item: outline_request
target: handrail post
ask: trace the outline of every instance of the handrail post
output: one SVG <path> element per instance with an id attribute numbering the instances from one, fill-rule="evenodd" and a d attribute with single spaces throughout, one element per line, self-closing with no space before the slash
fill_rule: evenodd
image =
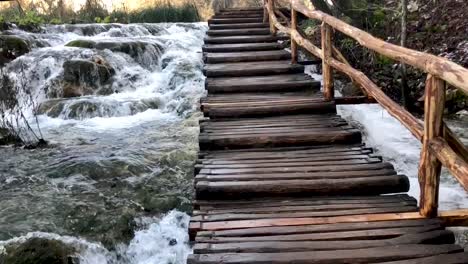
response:
<path id="1" fill-rule="evenodd" d="M 269 20 L 269 14 L 267 8 L 268 0 L 263 0 L 263 23 L 267 23 Z"/>
<path id="2" fill-rule="evenodd" d="M 443 136 L 444 127 L 443 122 L 443 116 L 445 104 L 445 81 L 429 74 L 426 81 L 425 94 L 425 107 L 424 128 L 423 145 L 421 153 L 419 169 L 419 179 L 421 191 L 420 202 L 420 214 L 425 217 L 436 217 L 438 213 L 438 208 L 439 188 L 441 169 L 441 163 L 431 151 L 429 147 L 429 141 L 434 138 Z"/>
<path id="3" fill-rule="evenodd" d="M 323 85 L 323 91 L 325 100 L 330 101 L 334 100 L 334 88 L 333 71 L 332 67 L 328 63 L 328 59 L 332 57 L 333 37 L 333 28 L 324 22 L 323 21 L 321 28 L 321 40 L 323 56 L 322 61 Z"/>
<path id="4" fill-rule="evenodd" d="M 293 34 L 291 34 L 291 55 L 292 59 L 291 62 L 292 64 L 296 64 L 298 61 L 298 46 L 297 42 L 294 39 Z M 297 29 L 297 12 L 291 4 L 291 29 L 294 31 L 298 30 Z"/>
<path id="5" fill-rule="evenodd" d="M 277 31 L 273 21 L 274 20 L 269 17 L 270 29 L 270 31 L 272 35 L 276 35 Z M 268 5 L 269 9 L 274 15 L 275 11 L 275 4 L 274 0 L 268 0 Z M 270 11 L 269 13 L 270 16 Z"/>

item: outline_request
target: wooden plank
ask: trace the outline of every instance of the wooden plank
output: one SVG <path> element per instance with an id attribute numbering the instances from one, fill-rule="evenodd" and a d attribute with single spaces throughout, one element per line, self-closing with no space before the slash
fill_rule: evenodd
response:
<path id="1" fill-rule="evenodd" d="M 224 118 L 228 117 L 232 118 L 245 117 L 271 116 L 282 115 L 307 114 L 335 113 L 336 109 L 334 104 L 330 102 L 324 102 L 322 103 L 312 103 L 314 104 L 301 103 L 289 105 L 278 105 L 272 104 L 265 106 L 257 106 L 253 107 L 249 106 L 242 107 L 228 108 L 225 107 L 221 108 L 210 108 L 208 111 L 206 108 L 202 111 L 209 117 L 215 118 L 219 117 Z"/>
<path id="2" fill-rule="evenodd" d="M 212 36 L 233 36 L 240 35 L 238 36 L 247 35 L 269 35 L 270 33 L 269 29 L 267 28 L 247 28 L 245 29 L 227 29 L 215 30 L 211 29 L 207 31 L 207 35 Z"/>
<path id="3" fill-rule="evenodd" d="M 304 73 L 304 66 L 297 64 L 291 64 L 287 61 L 276 61 L 269 61 L 238 63 L 208 64 L 204 68 L 204 72 L 207 77 L 230 77 L 249 76 L 268 75 L 279 74 Z"/>
<path id="4" fill-rule="evenodd" d="M 290 75 L 264 76 L 258 77 L 240 77 L 222 78 L 208 79 L 206 82 L 206 87 L 209 93 L 224 93 L 247 92 L 268 92 L 281 91 L 316 90 L 320 88 L 320 82 L 318 82 L 309 77 L 302 74 L 292 74 Z"/>
<path id="5" fill-rule="evenodd" d="M 343 130 L 341 131 L 329 131 L 325 134 L 322 132 L 313 132 L 307 131 L 303 132 L 291 133 L 262 134 L 239 136 L 222 136 L 220 137 L 203 135 L 199 137 L 199 144 L 201 149 L 220 149 L 231 148 L 266 147 L 288 146 L 297 145 L 303 146 L 304 145 L 329 144 L 344 144 L 361 143 L 361 134 L 359 130 Z"/>
<path id="6" fill-rule="evenodd" d="M 310 225 L 288 226 L 259 227 L 255 228 L 239 229 L 232 229 L 216 231 L 202 231 L 197 234 L 198 237 L 240 237 L 280 235 L 311 233 L 343 232 L 346 231 L 373 230 L 375 229 L 380 230 L 391 228 L 406 227 L 420 227 L 428 225 L 442 225 L 441 221 L 437 219 L 417 219 L 415 220 L 382 221 L 376 222 L 343 223 Z"/>
<path id="7" fill-rule="evenodd" d="M 323 212 L 328 211 L 350 209 L 379 208 L 383 208 L 403 206 L 418 206 L 415 201 L 400 201 L 383 202 L 379 203 L 358 203 L 328 204 L 315 205 L 311 204 L 280 204 L 282 205 L 273 204 L 257 207 L 227 208 L 202 208 L 193 212 L 194 216 L 203 215 L 211 215 L 231 213 L 271 214 L 273 213 L 296 212 L 319 211 Z"/>
<path id="8" fill-rule="evenodd" d="M 213 244 L 203 243 L 196 243 L 193 249 L 194 254 L 232 253 L 265 253 L 288 252 L 315 251 L 324 251 L 350 249 L 359 249 L 397 245 L 416 244 L 449 244 L 454 243 L 454 236 L 452 232 L 444 230 L 437 230 L 418 234 L 406 234 L 396 238 L 373 240 L 331 241 L 324 242 L 316 241 L 296 241 L 290 242 L 284 241 L 280 243 L 267 241 L 257 242 L 246 242 L 224 243 Z"/>
<path id="9" fill-rule="evenodd" d="M 373 178 L 383 176 L 395 175 L 397 173 L 393 170 L 387 169 L 381 169 L 383 170 L 365 171 L 353 171 L 337 172 L 303 173 L 275 173 L 253 174 L 233 174 L 213 175 L 199 174 L 195 177 L 195 181 L 207 181 L 211 182 L 222 181 L 247 181 L 270 180 L 284 180 L 327 179 L 359 178 L 366 177 L 371 177 Z"/>
<path id="10" fill-rule="evenodd" d="M 222 63 L 243 62 L 248 62 L 269 61 L 273 61 L 280 60 L 289 59 L 291 55 L 287 51 L 283 50 L 274 50 L 270 51 L 266 51 L 244 52 L 217 53 L 204 53 L 204 59 L 206 63 Z"/>
<path id="11" fill-rule="evenodd" d="M 455 245 L 399 245 L 374 248 L 369 248 L 365 250 L 345 250 L 323 251 L 296 252 L 286 253 L 235 253 L 213 254 L 190 255 L 187 264 L 216 264 L 220 263 L 229 264 L 245 264 L 266 263 L 277 264 L 290 263 L 313 264 L 350 263 L 370 263 L 418 258 L 450 253 L 459 253 L 463 251 L 459 246 Z"/>
<path id="12" fill-rule="evenodd" d="M 359 164 L 335 166 L 329 166 L 325 165 L 321 166 L 314 166 L 292 167 L 286 167 L 280 168 L 276 167 L 266 168 L 254 168 L 232 169 L 203 169 L 199 172 L 202 174 L 220 175 L 223 174 L 233 174 L 256 173 L 263 174 L 273 172 L 283 173 L 286 172 L 324 172 L 343 171 L 378 170 L 384 168 L 393 168 L 393 165 L 386 163 L 375 163 L 371 164 Z"/>
<path id="13" fill-rule="evenodd" d="M 214 24 L 210 26 L 210 29 L 215 30 L 237 29 L 256 28 L 265 28 L 269 29 L 269 24 L 267 23 L 262 23 L 250 23 L 230 24 Z"/>
<path id="14" fill-rule="evenodd" d="M 265 207 L 269 205 L 294 205 L 297 201 L 297 204 L 306 204 L 319 205 L 334 204 L 377 203 L 383 203 L 407 201 L 415 202 L 417 200 L 405 194 L 392 194 L 394 195 L 370 196 L 333 196 L 329 197 L 325 196 L 319 197 L 315 197 L 315 199 L 311 199 L 294 197 L 266 197 L 262 200 L 254 199 L 239 199 L 227 201 L 225 200 L 196 200 L 194 204 L 206 208 L 229 208 L 246 207 L 255 208 L 260 206 Z M 405 220 L 405 222 L 410 222 L 412 221 L 417 222 L 422 220 Z M 424 221 L 439 221 L 441 220 L 428 219 Z"/>
<path id="15" fill-rule="evenodd" d="M 226 44 L 218 44 L 204 45 L 202 48 L 203 52 L 233 52 L 254 51 L 277 50 L 278 50 L 282 49 L 283 45 L 277 42 L 267 42 L 265 43 L 248 43 Z"/>
<path id="16" fill-rule="evenodd" d="M 258 236 L 234 237 L 197 237 L 195 242 L 202 243 L 220 244 L 223 243 L 246 242 L 260 242 L 273 241 L 278 242 L 301 241 L 326 241 L 353 240 L 374 240 L 394 238 L 402 236 L 406 234 L 415 234 L 429 232 L 444 229 L 439 225 L 426 225 L 428 226 L 416 227 L 411 227 L 391 228 L 379 230 L 380 229 L 367 230 L 351 231 L 333 232 L 313 233 L 282 235 Z"/>
<path id="17" fill-rule="evenodd" d="M 358 195 L 364 192 L 369 195 L 373 195 L 403 192 L 409 191 L 409 182 L 407 177 L 402 175 L 396 175 L 394 176 L 383 176 L 375 178 L 366 177 L 362 178 L 315 180 L 284 180 L 264 181 L 210 182 L 200 181 L 196 183 L 196 189 L 197 199 L 202 199 L 212 197 L 224 198 L 243 197 L 280 196 L 284 196 L 293 195 L 302 196 L 306 195 L 310 196 L 331 195 Z"/>
<path id="18" fill-rule="evenodd" d="M 209 18 L 208 23 L 210 26 L 214 24 L 230 24 L 249 23 L 263 23 L 263 18 L 219 18 L 215 19 L 210 19 Z"/>
<path id="19" fill-rule="evenodd" d="M 250 35 L 246 36 L 240 36 L 218 37 L 206 37 L 205 39 L 205 43 L 208 44 L 225 44 L 246 43 L 258 43 L 273 42 L 277 41 L 286 40 L 287 38 L 283 36 L 260 35 L 259 35 Z"/>

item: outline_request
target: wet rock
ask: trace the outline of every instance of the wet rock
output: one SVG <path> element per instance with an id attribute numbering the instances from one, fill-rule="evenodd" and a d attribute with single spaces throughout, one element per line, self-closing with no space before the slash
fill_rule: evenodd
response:
<path id="1" fill-rule="evenodd" d="M 343 84 L 341 88 L 341 92 L 343 96 L 359 96 L 363 95 L 362 90 L 358 87 L 352 83 L 348 82 L 350 83 Z"/>
<path id="2" fill-rule="evenodd" d="M 163 52 L 163 47 L 155 43 L 146 42 L 140 41 L 134 41 L 116 42 L 107 40 L 98 42 L 89 40 L 74 40 L 65 45 L 69 47 L 89 48 L 90 49 L 105 50 L 107 49 L 113 52 L 121 52 L 126 54 L 140 62 L 149 61 L 157 61 L 159 57 Z"/>
<path id="3" fill-rule="evenodd" d="M 57 240 L 51 240 L 40 238 L 32 238 L 19 245 L 7 247 L 7 253 L 3 260 L 4 264 L 79 264 L 79 260 L 74 257 L 75 252 L 73 248 Z"/>
<path id="4" fill-rule="evenodd" d="M 5 145 L 18 145 L 23 143 L 22 140 L 8 129 L 4 128 L 0 128 L 0 146 Z"/>
<path id="5" fill-rule="evenodd" d="M 451 113 L 457 112 L 459 111 L 468 108 L 468 96 L 464 94 L 461 90 L 455 89 L 451 90 L 446 91 L 446 106 L 450 114 Z"/>
<path id="6" fill-rule="evenodd" d="M 177 240 L 173 238 L 169 240 L 169 244 L 170 246 L 174 246 L 178 244 Z"/>
<path id="7" fill-rule="evenodd" d="M 107 95 L 113 93 L 113 91 L 104 86 L 109 85 L 112 77 L 115 73 L 115 70 L 104 61 L 99 58 L 98 61 L 78 60 L 73 60 L 67 61 L 63 64 L 64 74 L 64 80 L 62 92 L 62 97 L 66 98 L 83 96 L 84 95 L 91 95 L 97 93 L 103 95 Z"/>
<path id="8" fill-rule="evenodd" d="M 457 118 L 463 121 L 464 121 L 468 122 L 468 110 L 462 110 L 456 113 Z"/>
<path id="9" fill-rule="evenodd" d="M 1 66 L 27 53 L 31 50 L 30 46 L 28 42 L 20 38 L 15 36 L 5 35 L 0 35 L 0 66 Z"/>

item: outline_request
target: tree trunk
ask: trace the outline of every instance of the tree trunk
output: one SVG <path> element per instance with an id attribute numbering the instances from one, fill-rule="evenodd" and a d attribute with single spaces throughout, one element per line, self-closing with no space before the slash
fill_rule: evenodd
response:
<path id="1" fill-rule="evenodd" d="M 409 88 L 407 82 L 407 71 L 405 63 L 401 63 L 401 85 L 402 103 L 407 110 L 410 106 L 410 104 L 409 99 L 410 101 Z M 407 36 L 407 4 L 408 6 L 407 0 L 401 0 L 402 9 L 401 20 L 401 46 L 404 47 L 406 46 Z"/>

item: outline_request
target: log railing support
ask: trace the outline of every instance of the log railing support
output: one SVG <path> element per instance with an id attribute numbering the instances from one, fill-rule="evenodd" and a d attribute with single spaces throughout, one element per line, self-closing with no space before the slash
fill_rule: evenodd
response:
<path id="1" fill-rule="evenodd" d="M 323 57 L 322 62 L 323 84 L 323 91 L 325 100 L 330 101 L 334 99 L 334 89 L 333 70 L 328 61 L 332 56 L 333 52 L 333 42 L 332 44 L 333 36 L 332 34 L 333 30 L 327 23 L 322 23 L 321 30 L 321 37 Z"/>
<path id="2" fill-rule="evenodd" d="M 436 138 L 443 136 L 444 129 L 443 120 L 443 116 L 445 100 L 445 82 L 438 78 L 428 74 L 425 91 L 425 110 L 424 125 L 423 146 L 421 154 L 421 158 L 419 168 L 419 180 L 421 189 L 420 206 L 420 212 L 422 216 L 429 217 L 436 217 L 438 210 L 439 184 L 440 182 L 441 163 L 430 149 L 430 141 Z"/>
<path id="3" fill-rule="evenodd" d="M 294 39 L 292 35 L 291 36 L 291 55 L 292 59 L 291 63 L 295 65 L 298 61 L 298 47 L 297 43 Z M 291 8 L 291 29 L 293 30 L 297 30 L 297 11 L 293 8 Z"/>
<path id="4" fill-rule="evenodd" d="M 269 20 L 269 15 L 266 5 L 267 5 L 267 1 L 269 0 L 263 0 L 263 23 L 267 23 Z"/>
<path id="5" fill-rule="evenodd" d="M 270 29 L 270 31 L 272 35 L 276 35 L 277 31 L 276 27 L 272 18 L 270 17 L 269 16 Z M 271 9 L 273 16 L 275 13 L 275 0 L 266 0 L 268 1 L 268 6 L 270 11 Z M 271 14 L 268 15 L 270 16 Z"/>

